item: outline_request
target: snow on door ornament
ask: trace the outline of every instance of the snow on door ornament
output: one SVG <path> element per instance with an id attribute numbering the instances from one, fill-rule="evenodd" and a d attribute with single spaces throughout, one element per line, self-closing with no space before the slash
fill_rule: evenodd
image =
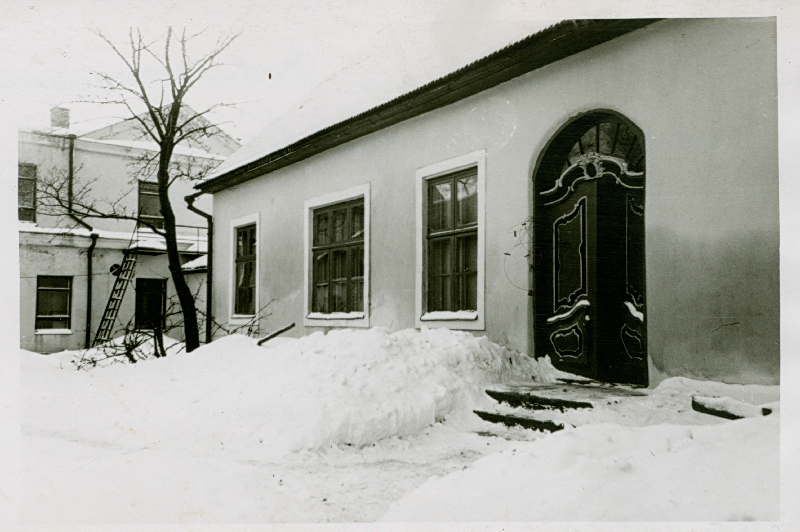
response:
<path id="1" fill-rule="evenodd" d="M 644 307 L 643 286 L 644 282 L 642 265 L 637 263 L 642 250 L 632 250 L 631 247 L 634 243 L 643 241 L 643 235 L 630 233 L 643 228 L 644 206 L 638 203 L 629 192 L 626 196 L 626 240 L 625 244 L 626 258 L 625 263 L 626 273 L 625 284 L 627 300 L 623 303 L 631 315 L 643 325 L 645 320 Z M 620 330 L 620 338 L 627 355 L 631 359 L 642 360 L 645 355 L 644 343 L 640 332 L 624 323 Z"/>
<path id="2" fill-rule="evenodd" d="M 587 287 L 587 275 L 586 222 L 587 202 L 586 197 L 581 197 L 570 211 L 557 218 L 553 223 L 553 315 L 546 320 L 548 324 L 568 319 L 583 309 L 584 319 L 588 321 L 587 311 L 591 304 L 588 298 Z M 550 342 L 559 357 L 579 358 L 584 352 L 584 334 L 579 323 L 566 324 L 550 335 Z"/>
<path id="3" fill-rule="evenodd" d="M 586 198 L 582 197 L 575 204 L 572 210 L 555 220 L 553 224 L 553 247 L 555 255 L 553 262 L 553 313 L 568 311 L 575 305 L 580 297 L 587 295 L 586 232 Z M 577 277 L 565 275 L 570 271 L 568 266 L 579 265 L 579 273 Z"/>
<path id="4" fill-rule="evenodd" d="M 587 152 L 579 157 L 565 170 L 561 174 L 551 189 L 540 192 L 541 196 L 547 196 L 564 189 L 561 196 L 544 204 L 544 206 L 554 205 L 564 200 L 574 191 L 577 184 L 584 181 L 590 181 L 599 179 L 605 176 L 611 177 L 620 185 L 629 189 L 643 189 L 643 184 L 636 182 L 637 178 L 643 178 L 643 172 L 635 172 L 628 169 L 628 163 L 623 159 L 609 155 L 604 155 L 594 152 Z M 605 169 L 605 163 L 616 165 L 620 169 L 617 173 Z M 568 185 L 566 184 L 569 178 L 571 180 Z"/>

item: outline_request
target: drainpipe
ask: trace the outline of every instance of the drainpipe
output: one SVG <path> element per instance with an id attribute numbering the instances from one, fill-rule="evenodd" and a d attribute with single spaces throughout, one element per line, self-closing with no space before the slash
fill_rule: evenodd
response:
<path id="1" fill-rule="evenodd" d="M 207 222 L 207 276 L 206 315 L 205 339 L 206 343 L 212 342 L 212 294 L 213 272 L 213 220 L 212 215 L 200 210 L 194 206 L 194 201 L 204 192 L 199 192 L 194 194 L 186 196 L 184 199 L 189 210 L 205 218 Z"/>
<path id="2" fill-rule="evenodd" d="M 99 235 L 95 232 L 94 228 L 79 218 L 73 213 L 74 153 L 76 135 L 71 134 L 66 136 L 69 144 L 68 157 L 68 204 L 67 215 L 73 220 L 85 228 L 90 231 L 91 244 L 87 250 L 87 281 L 86 304 L 85 349 L 91 348 L 91 339 L 93 280 L 93 254 Z"/>
<path id="3" fill-rule="evenodd" d="M 88 230 L 93 233 L 94 229 L 88 224 L 76 216 L 73 211 L 73 203 L 74 163 L 74 152 L 76 135 L 71 134 L 66 136 L 69 142 L 68 159 L 68 196 L 67 215 L 73 220 Z"/>
<path id="4" fill-rule="evenodd" d="M 74 169 L 74 151 L 76 135 L 71 134 L 66 137 L 69 141 L 68 180 L 68 212 L 70 216 L 72 216 L 73 210 L 73 191 Z"/>
<path id="5" fill-rule="evenodd" d="M 97 242 L 98 235 L 95 231 L 90 234 L 91 239 L 91 243 L 87 251 L 87 291 L 85 339 L 85 348 L 88 349 L 91 347 L 91 333 L 92 301 L 93 259 L 93 252 Z"/>

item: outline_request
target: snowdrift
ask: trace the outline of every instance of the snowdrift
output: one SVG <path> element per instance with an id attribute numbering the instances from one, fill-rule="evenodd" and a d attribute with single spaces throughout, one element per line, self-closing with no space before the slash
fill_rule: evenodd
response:
<path id="1" fill-rule="evenodd" d="M 467 333 L 445 330 L 404 330 L 393 333 L 380 327 L 366 330 L 338 330 L 295 339 L 276 339 L 259 348 L 253 339 L 238 335 L 229 336 L 189 353 L 180 353 L 135 364 L 119 364 L 77 372 L 64 360 L 41 361 L 52 357 L 24 358 L 24 363 L 49 364 L 49 371 L 29 371 L 33 379 L 47 379 L 34 388 L 49 390 L 51 400 L 38 406 L 57 415 L 48 416 L 42 430 L 57 430 L 84 439 L 112 441 L 134 440 L 141 447 L 159 446 L 204 445 L 250 458 L 342 444 L 364 446 L 389 437 L 411 434 L 444 419 L 468 419 L 472 408 L 486 401 L 482 390 L 487 384 L 526 381 L 552 382 L 558 373 L 547 360 L 536 360 Z M 61 393 L 72 397 L 68 406 L 60 403 Z M 58 409 L 69 408 L 69 415 L 57 416 Z M 85 423 L 80 423 L 80 410 L 86 409 Z"/>
<path id="2" fill-rule="evenodd" d="M 519 442 L 514 448 L 480 459 L 463 471 L 431 480 L 393 505 L 382 520 L 389 521 L 758 521 L 779 519 L 780 468 L 779 459 L 779 416 L 774 415 L 693 427 L 667 424 L 644 427 L 624 427 L 612 424 L 589 425 L 557 433 L 533 442 Z"/>

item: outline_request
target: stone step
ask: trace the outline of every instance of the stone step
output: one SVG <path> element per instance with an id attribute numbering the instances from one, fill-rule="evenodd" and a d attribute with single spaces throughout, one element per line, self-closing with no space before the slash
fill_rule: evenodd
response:
<path id="1" fill-rule="evenodd" d="M 556 409 L 562 411 L 569 409 L 590 408 L 600 404 L 611 404 L 619 401 L 623 398 L 647 396 L 645 392 L 630 387 L 615 385 L 608 385 L 593 382 L 592 384 L 574 384 L 570 383 L 550 384 L 536 384 L 498 385 L 489 387 L 484 391 L 492 398 L 513 407 L 521 407 L 536 410 L 549 410 Z"/>
<path id="2" fill-rule="evenodd" d="M 510 427 L 519 426 L 528 429 L 550 432 L 558 431 L 564 429 L 564 424 L 548 420 L 542 420 L 518 415 L 493 412 L 488 412 L 474 409 L 474 413 L 482 419 L 489 422 L 503 424 Z"/>

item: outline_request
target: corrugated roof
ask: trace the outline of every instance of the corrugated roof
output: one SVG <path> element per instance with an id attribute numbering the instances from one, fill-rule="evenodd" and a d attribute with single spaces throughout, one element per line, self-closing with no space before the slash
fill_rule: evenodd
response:
<path id="1" fill-rule="evenodd" d="M 606 19 L 602 20 L 567 20 L 552 25 L 444 76 L 378 105 L 352 115 L 353 101 L 363 109 L 368 102 L 355 100 L 342 92 L 332 94 L 304 113 L 301 108 L 287 114 L 231 156 L 215 170 L 207 180 L 195 186 L 204 192 L 215 192 L 283 167 L 354 139 L 472 95 L 540 67 L 652 23 L 659 19 Z M 349 102 L 345 105 L 334 104 L 342 101 Z M 394 94 L 401 92 L 395 85 Z"/>
<path id="2" fill-rule="evenodd" d="M 423 57 L 410 68 L 393 42 L 381 49 L 372 49 L 369 54 L 350 63 L 316 86 L 297 104 L 279 116 L 214 171 L 208 178 L 212 178 L 260 158 L 264 155 L 288 146 L 312 134 L 342 122 L 352 117 L 360 116 L 372 109 L 395 99 L 399 96 L 434 82 L 451 69 L 444 71 L 437 60 Z M 488 53 L 497 50 L 497 45 L 488 47 L 484 45 L 482 50 L 476 50 L 469 56 L 461 55 L 462 61 L 455 66 L 468 65 Z M 528 32 L 539 31 L 553 25 L 552 21 L 544 21 L 535 26 L 527 25 Z M 508 45 L 516 40 L 506 41 Z"/>

